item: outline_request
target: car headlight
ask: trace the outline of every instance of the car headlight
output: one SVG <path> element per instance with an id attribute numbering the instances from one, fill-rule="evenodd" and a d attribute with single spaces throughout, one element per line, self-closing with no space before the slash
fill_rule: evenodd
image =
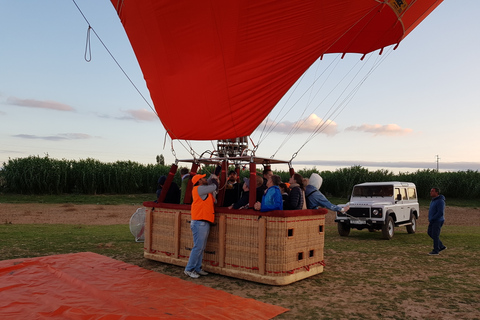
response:
<path id="1" fill-rule="evenodd" d="M 336 211 L 336 215 L 339 217 L 345 217 L 346 215 L 347 214 L 340 212 L 342 211 Z"/>
<path id="2" fill-rule="evenodd" d="M 372 218 L 381 218 L 382 216 L 382 209 L 380 208 L 373 208 L 372 211 Z"/>

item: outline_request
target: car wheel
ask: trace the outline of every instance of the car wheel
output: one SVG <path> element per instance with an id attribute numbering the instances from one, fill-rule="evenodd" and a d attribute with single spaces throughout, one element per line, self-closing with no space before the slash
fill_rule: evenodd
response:
<path id="1" fill-rule="evenodd" d="M 337 223 L 338 231 L 339 235 L 342 236 L 346 237 L 348 236 L 350 232 L 350 228 L 348 224 L 347 223 L 339 222 Z"/>
<path id="2" fill-rule="evenodd" d="M 389 240 L 393 238 L 394 232 L 394 222 L 392 217 L 390 216 L 389 215 L 386 219 L 385 223 L 382 227 L 382 234 L 384 239 Z"/>
<path id="3" fill-rule="evenodd" d="M 411 212 L 410 222 L 413 224 L 406 226 L 406 229 L 409 234 L 412 234 L 416 232 L 416 216 L 412 213 Z"/>

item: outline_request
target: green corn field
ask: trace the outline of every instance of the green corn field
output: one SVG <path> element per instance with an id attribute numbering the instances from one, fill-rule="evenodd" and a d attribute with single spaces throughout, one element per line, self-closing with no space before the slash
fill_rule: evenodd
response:
<path id="1" fill-rule="evenodd" d="M 5 193 L 28 194 L 123 194 L 156 193 L 158 177 L 169 174 L 170 167 L 158 164 L 145 165 L 130 161 L 119 161 L 111 163 L 103 163 L 97 160 L 89 158 L 77 161 L 64 159 L 60 160 L 48 157 L 30 156 L 25 158 L 9 159 L 0 170 L 0 192 Z M 334 171 L 319 171 L 315 168 L 295 170 L 307 179 L 313 172 L 318 173 L 322 176 L 323 180 L 321 191 L 330 196 L 341 198 L 348 198 L 354 185 L 363 182 L 388 181 L 406 181 L 415 183 L 420 198 L 429 198 L 429 191 L 433 186 L 438 187 L 447 198 L 468 199 L 480 199 L 480 175 L 478 171 L 439 172 L 430 169 L 407 173 L 394 174 L 387 170 L 370 171 L 360 166 L 353 166 L 349 168 L 341 168 Z M 289 181 L 289 171 L 277 171 L 273 168 L 275 174 L 281 175 L 282 181 Z M 209 173 L 214 171 L 214 167 L 203 167 L 200 173 Z M 178 171 L 173 180 L 180 186 L 180 175 Z M 248 170 L 241 170 L 241 177 L 249 177 Z M 258 168 L 259 174 L 263 168 Z"/>

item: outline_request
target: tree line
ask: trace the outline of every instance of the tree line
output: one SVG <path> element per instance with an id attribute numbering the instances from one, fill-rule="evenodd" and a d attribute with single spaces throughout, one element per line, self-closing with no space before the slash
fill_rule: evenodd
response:
<path id="1" fill-rule="evenodd" d="M 53 159 L 49 157 L 30 156 L 25 158 L 9 159 L 0 170 L 0 192 L 22 194 L 123 194 L 156 193 L 158 177 L 169 174 L 170 167 L 159 163 L 146 165 L 130 161 L 119 161 L 111 163 L 105 163 L 90 158 L 79 160 Z M 440 172 L 431 169 L 419 170 L 415 172 L 395 174 L 385 169 L 372 171 L 360 166 L 353 166 L 348 168 L 340 168 L 334 171 L 320 171 L 315 168 L 295 170 L 307 179 L 314 172 L 320 174 L 323 179 L 321 190 L 324 194 L 335 197 L 348 198 L 354 185 L 363 182 L 390 181 L 402 181 L 416 183 L 419 197 L 428 198 L 431 187 L 438 187 L 446 197 L 462 199 L 480 198 L 480 172 L 471 170 L 452 172 Z M 289 181 L 289 171 L 277 171 L 272 167 L 274 173 L 280 175 L 283 181 Z M 213 172 L 214 168 L 207 167 L 200 169 L 201 173 Z M 241 170 L 240 177 L 249 177 L 249 170 Z M 180 175 L 178 171 L 174 179 L 180 185 Z M 256 169 L 261 173 L 262 167 Z"/>

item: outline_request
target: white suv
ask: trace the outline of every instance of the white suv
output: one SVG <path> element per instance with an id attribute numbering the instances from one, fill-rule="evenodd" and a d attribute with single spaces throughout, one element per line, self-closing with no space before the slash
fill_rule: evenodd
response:
<path id="1" fill-rule="evenodd" d="M 348 236 L 352 227 L 359 230 L 366 229 L 370 231 L 381 230 L 384 239 L 391 239 L 394 234 L 394 227 L 405 226 L 408 233 L 415 233 L 416 229 L 416 221 L 419 216 L 419 207 L 417 196 L 416 188 L 413 183 L 392 181 L 394 182 L 370 182 L 359 184 L 354 186 L 349 204 L 350 208 L 346 213 L 337 212 L 335 221 L 338 225 L 338 231 L 341 236 Z"/>

